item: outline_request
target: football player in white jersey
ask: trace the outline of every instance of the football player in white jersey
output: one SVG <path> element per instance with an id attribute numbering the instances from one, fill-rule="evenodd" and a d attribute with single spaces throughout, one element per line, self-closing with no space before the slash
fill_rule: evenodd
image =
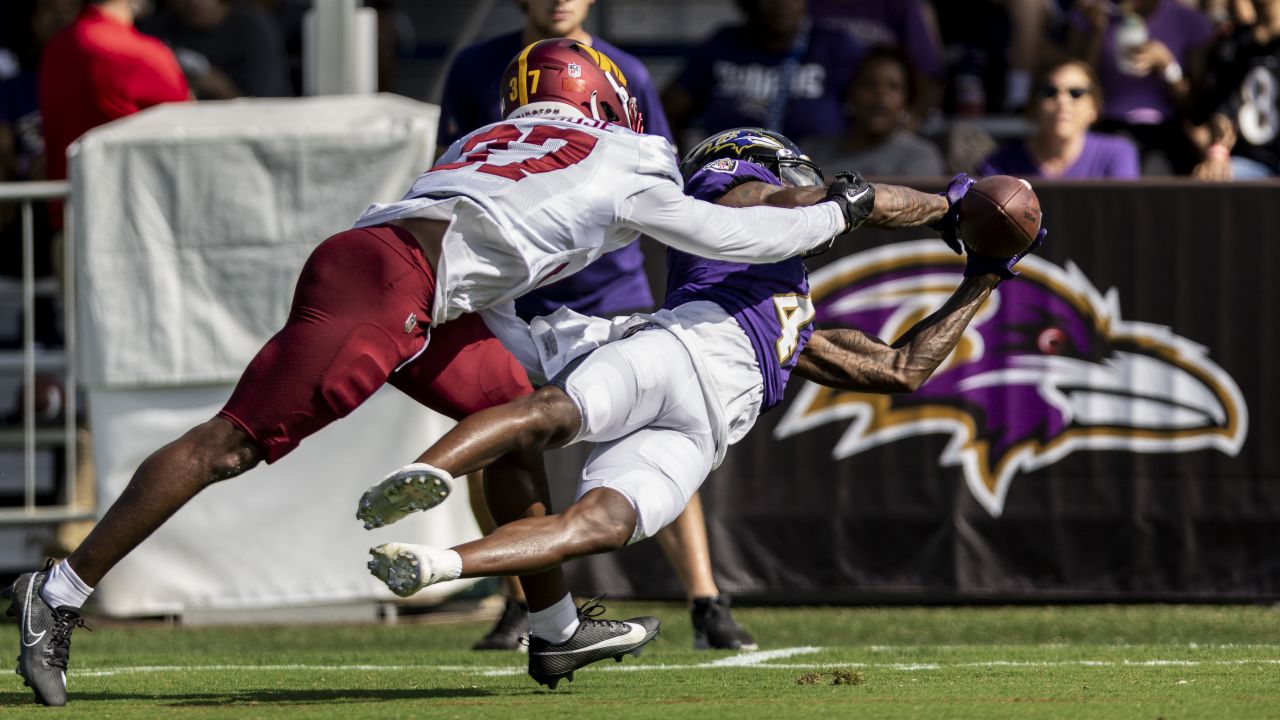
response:
<path id="1" fill-rule="evenodd" d="M 81 622 L 79 610 L 101 578 L 203 488 L 284 456 L 304 438 L 349 413 L 386 383 L 456 420 L 531 392 L 527 378 L 473 312 L 491 308 L 500 319 L 514 297 L 576 271 L 600 255 L 629 243 L 639 231 L 693 254 L 750 262 L 772 262 L 817 248 L 860 224 L 869 210 L 869 198 L 847 185 L 835 185 L 824 202 L 805 208 L 725 208 L 684 197 L 673 151 L 664 139 L 638 134 L 642 121 L 621 74 L 607 57 L 581 43 L 561 38 L 527 46 L 508 67 L 502 83 L 504 120 L 461 138 L 400 202 L 373 206 L 353 227 L 320 243 L 303 267 L 287 324 L 254 357 L 222 411 L 148 457 L 84 542 L 66 560 L 21 576 L 8 591 L 23 634 L 17 669 L 42 704 L 65 705 L 71 633 Z M 511 454 L 490 469 L 486 497 L 498 523 L 545 514 L 550 501 L 540 454 Z M 549 608 L 568 593 L 556 569 L 522 580 L 532 611 Z"/>
<path id="2" fill-rule="evenodd" d="M 450 549 L 393 543 L 375 547 L 369 569 L 398 594 L 407 596 L 429 584 L 456 578 L 541 572 L 575 557 L 613 550 L 653 535 L 676 518 L 729 446 L 745 436 L 760 413 L 779 404 L 790 371 L 830 386 L 867 392 L 914 391 L 951 352 L 969 321 L 1019 258 L 986 258 L 970 253 L 964 280 L 947 305 L 909 330 L 893 347 L 855 330 L 814 330 L 806 270 L 800 257 L 766 265 L 705 259 L 669 249 L 667 298 L 661 311 L 612 320 L 586 317 L 565 308 L 533 321 L 521 337 L 516 327 L 498 333 L 508 347 L 525 342 L 542 363 L 530 373 L 555 377 L 549 385 L 510 404 L 471 415 L 419 458 L 364 494 L 357 514 L 372 527 L 382 526 L 443 497 L 454 474 L 474 471 L 511 450 L 562 446 L 582 441 L 597 443 L 579 481 L 576 501 L 559 515 L 512 522 L 483 539 Z M 782 207 L 821 201 L 824 186 L 782 188 L 783 179 L 817 185 L 822 176 L 788 139 L 757 127 L 714 135 L 694 150 L 686 162 L 686 193 L 727 204 L 772 203 Z M 568 594 L 548 610 L 530 615 L 529 675 L 552 688 L 579 668 L 651 638 L 657 625 L 643 618 L 602 625 L 577 618 Z M 883 227 L 918 227 L 941 222 L 973 181 L 960 174 L 941 197 L 891 185 L 869 186 L 856 175 L 839 181 L 871 188 L 878 197 L 868 222 Z"/>

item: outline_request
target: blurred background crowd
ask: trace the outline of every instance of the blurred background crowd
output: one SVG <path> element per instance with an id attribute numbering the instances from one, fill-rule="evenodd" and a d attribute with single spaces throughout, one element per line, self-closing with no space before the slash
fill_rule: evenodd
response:
<path id="1" fill-rule="evenodd" d="M 679 146 L 708 132 L 746 124 L 770 126 L 803 143 L 823 166 L 856 166 L 868 174 L 925 176 L 976 170 L 1071 178 L 1189 175 L 1218 180 L 1270 177 L 1280 171 L 1277 65 L 1280 60 L 1280 0 L 702 0 L 692 3 L 573 0 L 499 0 L 495 2 L 369 0 L 379 14 L 379 88 L 430 102 L 454 102 L 454 127 L 443 128 L 446 140 L 475 128 L 461 126 L 488 116 L 460 103 L 497 104 L 476 90 L 497 85 L 473 51 L 504 37 L 503 51 L 539 36 L 582 34 L 635 57 L 644 74 L 636 79 L 653 132 L 669 133 Z M 46 163 L 42 66 L 49 65 L 51 38 L 115 4 L 129 8 L 125 22 L 170 48 L 194 100 L 298 95 L 301 90 L 302 24 L 311 0 L 6 0 L 0 20 L 0 180 L 60 177 L 61 163 Z M 47 83 L 57 84 L 56 69 L 44 68 Z"/>
<path id="2" fill-rule="evenodd" d="M 555 0 L 365 0 L 378 12 L 378 89 L 441 104 L 440 147 L 497 117 L 497 77 L 516 49 L 541 37 L 572 36 L 596 43 L 624 67 L 652 132 L 668 136 L 680 149 L 716 130 L 760 124 L 787 134 L 829 171 L 854 168 L 870 176 L 946 176 L 959 171 L 1070 179 L 1121 179 L 1178 175 L 1216 181 L 1269 179 L 1280 173 L 1280 0 Z M 6 0 L 0 8 L 0 182 L 65 178 L 65 147 L 87 129 L 160 102 L 298 95 L 302 88 L 303 22 L 312 0 Z M 66 82 L 89 48 L 135 47 L 86 88 Z M 21 268 L 17 205 L 0 204 L 0 268 L 15 277 Z M 57 209 L 37 216 L 37 276 L 50 276 L 60 218 Z M 56 344 L 56 324 L 42 312 L 41 343 Z"/>

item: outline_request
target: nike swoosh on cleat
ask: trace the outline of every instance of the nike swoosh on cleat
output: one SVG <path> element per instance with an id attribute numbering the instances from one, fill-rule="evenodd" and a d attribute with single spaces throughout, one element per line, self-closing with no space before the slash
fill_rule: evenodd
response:
<path id="1" fill-rule="evenodd" d="M 629 624 L 631 630 L 625 635 L 607 639 L 590 646 L 573 650 L 561 651 L 548 651 L 532 653 L 533 655 L 542 656 L 577 654 L 624 645 L 632 644 L 643 639 L 647 633 L 643 627 L 637 624 Z"/>
<path id="2" fill-rule="evenodd" d="M 31 596 L 35 584 L 34 578 L 29 582 L 26 594 L 26 602 L 24 606 L 24 615 L 22 624 L 23 642 L 24 646 L 28 647 L 32 647 L 41 642 L 47 631 L 42 631 L 37 634 L 30 633 L 30 617 L 32 600 Z M 28 643 L 27 637 L 35 638 Z"/>

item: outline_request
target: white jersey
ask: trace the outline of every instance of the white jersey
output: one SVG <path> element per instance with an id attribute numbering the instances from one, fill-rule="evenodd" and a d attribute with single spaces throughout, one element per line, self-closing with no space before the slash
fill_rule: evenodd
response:
<path id="1" fill-rule="evenodd" d="M 634 133 L 619 126 L 582 118 L 516 118 L 482 128 L 456 141 L 434 167 L 419 177 L 402 201 L 373 205 L 354 225 L 363 228 L 401 218 L 420 217 L 449 221 L 438 263 L 433 325 L 443 323 L 465 313 L 494 308 L 505 315 L 507 303 L 537 287 L 577 272 L 601 255 L 631 243 L 640 231 L 677 249 L 706 257 L 747 262 L 775 262 L 823 245 L 846 226 L 842 212 L 833 202 L 794 210 L 763 207 L 732 209 L 685 197 L 673 150 L 665 138 Z"/>

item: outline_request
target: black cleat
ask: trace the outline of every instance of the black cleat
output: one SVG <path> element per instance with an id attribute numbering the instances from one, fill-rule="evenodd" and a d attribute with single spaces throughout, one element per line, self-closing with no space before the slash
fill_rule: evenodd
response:
<path id="1" fill-rule="evenodd" d="M 511 650 L 526 652 L 528 645 L 529 625 L 528 606 L 506 597 L 503 612 L 491 630 L 473 645 L 472 649 L 477 651 L 492 650 Z"/>
<path id="2" fill-rule="evenodd" d="M 579 626 L 571 637 L 562 643 L 554 644 L 535 636 L 529 639 L 529 660 L 528 673 L 536 681 L 554 690 L 562 678 L 571 681 L 576 670 L 594 662 L 611 657 L 620 662 L 627 653 L 638 657 L 645 645 L 657 635 L 661 624 L 657 618 L 648 616 L 632 618 L 622 622 L 593 619 L 605 610 L 595 599 L 579 608 Z"/>
<path id="3" fill-rule="evenodd" d="M 48 577 L 48 570 L 22 574 L 4 595 L 12 600 L 7 614 L 18 618 L 20 629 L 20 652 L 16 671 L 34 691 L 37 701 L 47 706 L 62 706 L 66 704 L 66 670 L 68 666 L 72 629 L 84 626 L 79 610 L 69 606 L 50 608 L 39 592 Z"/>
<path id="4" fill-rule="evenodd" d="M 752 635 L 741 626 L 733 617 L 730 610 L 730 599 L 726 594 L 707 598 L 696 598 L 691 609 L 691 617 L 694 633 L 694 649 L 727 649 L 745 651 L 753 651 L 758 649 L 758 645 Z"/>

